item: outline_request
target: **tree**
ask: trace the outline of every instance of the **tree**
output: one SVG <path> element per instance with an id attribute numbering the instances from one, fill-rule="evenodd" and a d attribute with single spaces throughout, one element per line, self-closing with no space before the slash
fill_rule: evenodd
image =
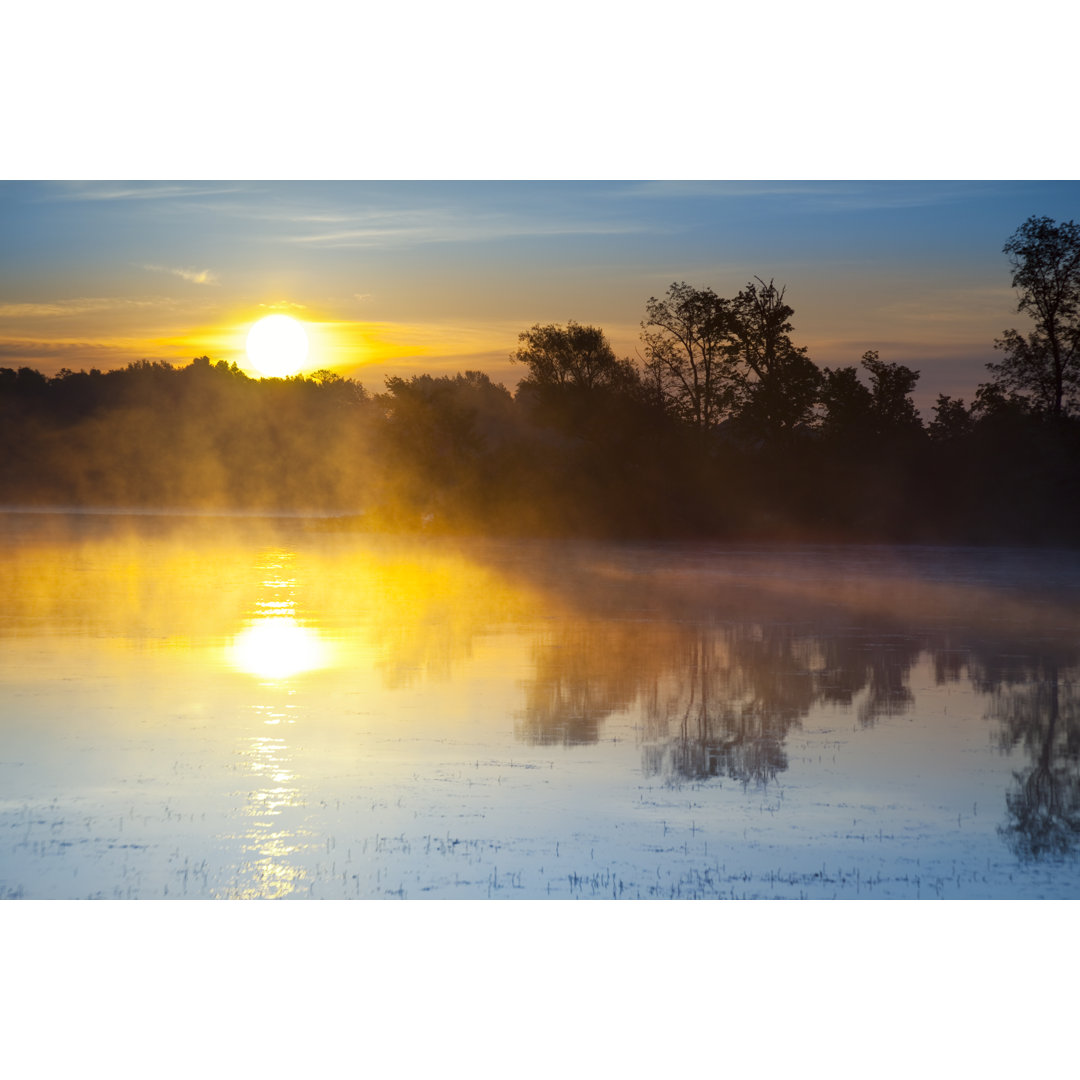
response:
<path id="1" fill-rule="evenodd" d="M 510 357 L 511 362 L 526 364 L 530 374 L 522 381 L 522 385 L 536 389 L 571 386 L 586 390 L 624 388 L 636 383 L 636 374 L 630 361 L 617 359 L 602 330 L 592 326 L 582 326 L 571 320 L 564 327 L 554 324 L 544 326 L 537 324 L 519 335 L 520 346 Z"/>
<path id="2" fill-rule="evenodd" d="M 1071 221 L 1059 224 L 1048 217 L 1030 217 L 1010 238 L 1002 250 L 1009 256 L 1013 287 L 1019 291 L 1018 311 L 1027 313 L 1035 322 L 1034 330 L 1025 336 L 1014 329 L 1007 330 L 994 346 L 1005 354 L 1003 361 L 986 365 L 994 377 L 988 385 L 1005 394 L 1015 394 L 1025 399 L 1035 412 L 1058 419 L 1080 406 L 1080 226 Z"/>
<path id="3" fill-rule="evenodd" d="M 573 441 L 585 439 L 602 458 L 612 441 L 619 442 L 628 422 L 632 427 L 641 404 L 640 379 L 631 361 L 617 358 L 601 329 L 570 321 L 565 325 L 536 325 L 519 335 L 520 347 L 510 358 L 512 362 L 526 364 L 530 372 L 519 384 L 516 400 L 530 421 L 542 428 L 558 431 Z"/>
<path id="4" fill-rule="evenodd" d="M 943 394 L 939 394 L 933 410 L 934 416 L 928 427 L 928 435 L 935 443 L 945 443 L 969 436 L 974 426 L 971 411 L 965 407 L 962 399 Z"/>
<path id="5" fill-rule="evenodd" d="M 683 282 L 670 285 L 665 299 L 650 298 L 646 305 L 647 318 L 641 323 L 645 360 L 645 382 L 647 390 L 672 413 L 702 431 L 710 430 L 727 418 L 737 398 L 737 384 L 731 364 L 732 328 L 730 302 L 720 297 L 710 288 L 697 289 Z"/>
<path id="6" fill-rule="evenodd" d="M 837 369 L 825 368 L 822 376 L 821 401 L 825 409 L 822 430 L 827 436 L 845 440 L 858 439 L 868 433 L 873 399 L 870 391 L 859 379 L 857 369 L 853 365 Z"/>
<path id="7" fill-rule="evenodd" d="M 784 300 L 785 289 L 757 277 L 731 300 L 717 296 L 711 288 L 695 289 L 684 282 L 670 286 L 666 299 L 649 298 L 642 336 L 645 349 L 646 385 L 670 412 L 703 431 L 732 419 L 747 431 L 770 437 L 809 423 L 819 394 L 821 372 L 790 339 L 792 309 Z"/>
<path id="8" fill-rule="evenodd" d="M 730 312 L 731 345 L 728 353 L 735 364 L 740 388 L 740 415 L 744 422 L 759 433 L 776 435 L 809 424 L 820 395 L 822 373 L 808 357 L 806 348 L 795 346 L 791 339 L 793 309 L 784 300 L 786 287 L 777 288 L 772 279 L 767 283 L 756 277 L 731 301 Z"/>
<path id="9" fill-rule="evenodd" d="M 820 399 L 825 408 L 822 429 L 825 434 L 848 442 L 853 441 L 868 445 L 871 441 L 892 440 L 895 436 L 920 432 L 922 428 L 918 413 L 910 396 L 919 378 L 919 372 L 900 364 L 881 361 L 877 350 L 870 350 L 863 354 L 860 365 L 869 375 L 869 388 L 860 381 L 858 369 L 850 366 L 833 370 L 825 368 L 821 383 Z"/>
<path id="10" fill-rule="evenodd" d="M 920 372 L 897 363 L 880 361 L 877 350 L 869 350 L 862 356 L 861 365 L 869 374 L 871 386 L 871 411 L 877 435 L 891 435 L 922 430 L 918 412 L 910 396 L 919 378 Z"/>

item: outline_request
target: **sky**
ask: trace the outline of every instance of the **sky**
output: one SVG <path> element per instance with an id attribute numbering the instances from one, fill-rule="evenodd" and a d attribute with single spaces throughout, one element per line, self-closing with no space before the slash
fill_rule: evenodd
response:
<path id="1" fill-rule="evenodd" d="M 264 314 L 282 311 L 303 322 L 311 344 L 306 370 L 329 368 L 380 392 L 386 376 L 482 370 L 512 388 L 524 371 L 509 361 L 520 332 L 537 323 L 576 321 L 602 327 L 619 356 L 638 356 L 645 302 L 681 280 L 730 297 L 755 276 L 782 284 L 793 309 L 794 338 L 820 366 L 856 364 L 867 349 L 921 371 L 917 402 L 926 410 L 941 392 L 970 398 L 995 354 L 994 339 L 1012 325 L 1024 330 L 1002 245 L 1031 214 L 1062 220 L 1080 217 L 1080 181 L 979 181 L 654 181 L 453 181 L 1 182 L 0 190 L 0 367 L 31 366 L 43 372 L 117 367 L 142 358 L 184 365 L 203 353 L 255 373 L 243 347 L 249 327 Z"/>

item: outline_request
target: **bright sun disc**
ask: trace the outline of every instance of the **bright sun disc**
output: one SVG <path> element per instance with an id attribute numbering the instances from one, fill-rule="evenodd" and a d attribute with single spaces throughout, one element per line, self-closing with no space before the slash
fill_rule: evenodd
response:
<path id="1" fill-rule="evenodd" d="M 261 375 L 268 377 L 282 377 L 296 374 L 303 366 L 308 354 L 308 338 L 302 325 L 290 316 L 279 314 L 273 314 L 263 318 L 253 325 L 247 337 L 246 348 L 250 362 Z"/>

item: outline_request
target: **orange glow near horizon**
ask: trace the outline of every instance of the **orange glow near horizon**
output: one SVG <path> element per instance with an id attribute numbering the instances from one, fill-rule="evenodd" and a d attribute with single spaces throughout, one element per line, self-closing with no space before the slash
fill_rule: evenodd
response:
<path id="1" fill-rule="evenodd" d="M 122 337 L 81 337 L 62 342 L 72 354 L 47 363 L 29 362 L 50 377 L 66 366 L 76 371 L 122 369 L 132 362 L 147 359 L 183 369 L 195 358 L 206 355 L 212 363 L 236 364 L 246 375 L 257 379 L 295 373 L 264 369 L 247 353 L 247 338 L 253 327 L 268 316 L 287 316 L 301 326 L 309 345 L 306 360 L 294 372 L 307 375 L 322 368 L 359 381 L 374 393 L 382 390 L 384 377 L 393 374 L 407 378 L 414 374 L 451 375 L 464 370 L 483 370 L 512 388 L 522 373 L 508 366 L 521 326 L 517 321 L 500 320 L 466 327 L 439 322 L 400 322 L 344 319 L 299 303 L 281 302 L 223 311 L 219 321 L 198 321 L 188 328 L 168 324 L 144 336 L 136 326 Z"/>

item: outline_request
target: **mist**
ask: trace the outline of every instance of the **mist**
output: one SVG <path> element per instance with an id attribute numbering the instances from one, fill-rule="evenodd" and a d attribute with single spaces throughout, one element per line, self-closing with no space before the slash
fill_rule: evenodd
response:
<path id="1" fill-rule="evenodd" d="M 608 374 L 585 381 L 526 378 L 514 394 L 482 373 L 390 379 L 380 393 L 328 371 L 280 379 L 251 379 L 233 366 L 200 357 L 182 369 L 145 361 L 117 371 L 70 371 L 48 378 L 31 369 L 0 369 L 0 503 L 11 506 L 184 512 L 313 515 L 334 518 L 326 527 L 481 536 L 754 540 L 758 542 L 925 542 L 1070 544 L 1080 542 L 1080 504 L 1070 495 L 1080 484 L 1077 422 L 1067 417 L 1052 421 L 1005 403 L 974 416 L 958 402 L 946 403 L 933 423 L 924 426 L 902 392 L 918 374 L 880 363 L 876 371 L 901 388 L 888 408 L 860 386 L 855 368 L 836 380 L 830 409 L 791 426 L 752 410 L 703 430 L 657 399 L 631 364 L 611 357 Z"/>

